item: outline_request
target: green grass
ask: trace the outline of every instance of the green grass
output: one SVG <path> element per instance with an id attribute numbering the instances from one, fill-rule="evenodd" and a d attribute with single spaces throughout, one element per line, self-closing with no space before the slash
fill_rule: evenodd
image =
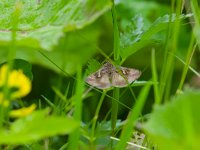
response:
<path id="1" fill-rule="evenodd" d="M 200 121 L 198 117 L 199 95 L 199 89 L 194 90 L 193 83 L 198 87 L 199 73 L 199 44 L 200 16 L 199 4 L 197 0 L 185 1 L 187 2 L 173 0 L 164 4 L 161 0 L 149 1 L 139 1 L 125 0 L 113 5 L 113 1 L 103 1 L 99 2 L 88 0 L 84 3 L 72 1 L 59 0 L 56 4 L 49 1 L 40 1 L 40 3 L 28 1 L 22 3 L 2 2 L 7 9 L 1 8 L 4 16 L 0 15 L 0 68 L 7 63 L 9 71 L 5 75 L 5 80 L 2 69 L 0 74 L 0 149 L 43 149 L 47 150 L 53 149 L 68 150 L 83 149 L 89 150 L 98 149 L 128 149 L 128 146 L 138 145 L 142 149 L 192 149 L 196 150 L 200 148 L 198 142 Z M 91 86 L 85 82 L 86 77 L 101 67 L 107 61 L 117 66 L 121 65 L 142 70 L 142 75 L 138 80 L 124 88 L 113 87 L 103 90 Z M 26 87 L 21 81 L 16 85 L 9 85 L 10 76 L 14 72 L 18 72 L 18 78 L 13 80 L 13 83 L 21 79 L 19 73 L 21 72 L 32 81 L 32 91 L 28 94 L 12 98 L 13 93 L 20 90 L 21 86 Z M 20 118 L 11 118 L 10 112 L 21 108 L 27 108 L 22 114 L 29 113 L 25 116 Z M 144 133 L 141 141 L 132 136 L 135 132 Z M 37 109 L 28 113 L 30 104 L 37 104 Z M 2 102 L 9 100 L 9 104 L 6 108 Z M 20 63 L 12 61 L 17 58 Z"/>

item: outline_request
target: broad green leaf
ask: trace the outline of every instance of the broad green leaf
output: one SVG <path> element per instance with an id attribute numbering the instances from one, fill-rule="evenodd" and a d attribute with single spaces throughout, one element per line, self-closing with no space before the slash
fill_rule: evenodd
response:
<path id="1" fill-rule="evenodd" d="M 192 16 L 191 15 L 191 14 L 182 15 L 178 17 L 175 16 L 175 14 L 169 15 L 170 13 L 170 8 L 166 5 L 162 5 L 153 1 L 127 0 L 118 0 L 117 3 L 117 10 L 118 16 L 120 19 L 119 25 L 120 25 L 121 32 L 120 37 L 121 55 L 122 59 L 125 59 L 139 50 L 153 44 L 157 43 L 164 43 L 165 37 L 166 39 L 166 33 L 162 34 L 167 28 L 170 22 L 174 22 L 176 18 L 180 19 L 184 19 Z M 159 16 L 164 16 L 162 17 Z"/>
<path id="2" fill-rule="evenodd" d="M 145 31 L 149 29 L 154 21 L 159 17 L 164 15 L 165 14 L 169 13 L 170 8 L 166 5 L 160 5 L 160 4 L 153 1 L 147 1 L 133 0 L 135 1 L 129 0 L 118 0 L 117 3 L 117 10 L 118 16 L 120 19 L 119 26 L 120 24 L 121 34 L 121 47 L 124 48 L 131 45 L 136 42 L 138 42 Z"/>
<path id="3" fill-rule="evenodd" d="M 24 0 L 18 1 L 12 0 L 0 1 L 0 8 L 1 12 L 0 17 L 0 45 L 6 45 L 10 43 L 11 39 L 11 29 L 17 26 L 17 33 L 16 37 L 17 41 L 16 45 L 34 48 L 39 48 L 47 50 L 52 50 L 53 46 L 57 45 L 59 38 L 63 36 L 65 32 L 71 31 L 76 29 L 80 29 L 91 23 L 101 15 L 105 12 L 110 9 L 111 5 L 112 4 L 110 0 L 100 0 L 102 1 L 88 0 L 83 1 L 81 0 L 40 0 Z M 16 9 L 18 9 L 19 15 L 18 19 L 13 17 L 16 15 Z"/>
<path id="4" fill-rule="evenodd" d="M 99 30 L 97 30 L 98 26 L 96 25 L 92 25 L 80 30 L 66 33 L 64 37 L 62 37 L 59 41 L 59 45 L 55 46 L 52 51 L 42 51 L 38 49 L 34 49 L 22 47 L 18 47 L 17 51 L 16 52 L 16 58 L 18 58 L 26 60 L 35 64 L 41 65 L 57 72 L 61 72 L 60 68 L 69 74 L 70 74 L 74 73 L 78 64 L 84 64 L 93 56 L 96 51 L 96 45 L 98 41 L 99 33 L 100 35 Z M 0 60 L 6 61 L 7 56 L 8 54 L 8 50 L 6 47 L 2 47 L 0 51 Z"/>
<path id="5" fill-rule="evenodd" d="M 170 149 L 171 150 L 196 150 L 200 149 L 200 127 L 199 129 L 200 123 L 200 115 L 199 117 L 200 111 L 199 107 L 200 105 L 200 91 L 195 91 L 189 90 L 187 91 L 186 91 L 182 94 L 175 97 L 169 102 L 165 104 L 162 106 L 156 106 L 148 121 L 144 126 L 146 132 L 149 136 L 157 145 L 159 149 L 166 150 Z"/>
<path id="6" fill-rule="evenodd" d="M 46 137 L 53 136 L 60 134 L 68 134 L 75 130 L 79 125 L 80 124 L 76 121 L 67 117 L 55 116 L 49 114 L 49 110 L 44 110 L 36 111 L 30 115 L 23 118 L 21 118 L 13 122 L 8 129 L 6 128 L 1 128 L 0 131 L 0 143 L 3 144 L 20 144 L 33 142 L 37 140 L 39 140 Z"/>
<path id="7" fill-rule="evenodd" d="M 143 18 L 142 23 L 143 21 L 143 25 L 139 27 L 143 29 L 143 30 L 147 30 L 157 18 L 166 14 L 170 13 L 170 8 L 168 5 L 162 4 L 162 5 L 155 1 L 150 1 L 132 0 L 116 0 L 118 1 L 117 6 L 117 13 L 119 18 L 120 16 L 120 22 L 119 22 L 122 32 L 124 32 L 125 31 L 127 26 L 134 17 L 135 19 L 135 16 L 139 16 Z M 137 22 L 137 18 L 135 21 Z"/>
<path id="8" fill-rule="evenodd" d="M 172 14 L 172 16 L 168 15 L 162 16 L 164 17 L 159 17 L 147 30 L 141 29 L 142 24 L 141 20 L 143 19 L 141 17 L 137 19 L 131 20 L 134 21 L 135 21 L 137 25 L 136 28 L 137 29 L 131 28 L 131 30 L 126 33 L 123 34 L 122 39 L 125 37 L 127 40 L 129 36 L 129 38 L 133 40 L 131 41 L 127 41 L 126 39 L 126 42 L 127 42 L 125 46 L 121 48 L 121 54 L 122 58 L 126 58 L 134 53 L 140 49 L 150 44 L 152 44 L 156 42 L 159 43 L 163 40 L 162 39 L 161 37 L 157 37 L 160 36 L 157 34 L 161 32 L 160 31 L 166 30 L 170 22 L 174 22 L 176 18 L 181 19 L 185 19 L 192 16 L 191 14 L 183 15 L 176 17 L 175 14 Z M 124 40 L 121 42 L 125 41 L 125 40 Z"/>
<path id="9" fill-rule="evenodd" d="M 125 31 L 125 33 L 121 33 L 120 38 L 121 39 L 120 42 L 120 46 L 123 48 L 133 44 L 137 42 L 141 39 L 141 37 L 144 31 L 144 26 L 143 17 L 140 15 L 136 15 L 135 17 L 131 19 L 130 23 L 127 27 Z"/>

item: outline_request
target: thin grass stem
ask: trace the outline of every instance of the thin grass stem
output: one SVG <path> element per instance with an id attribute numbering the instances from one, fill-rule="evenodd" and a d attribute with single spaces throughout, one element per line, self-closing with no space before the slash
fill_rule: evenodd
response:
<path id="1" fill-rule="evenodd" d="M 196 47 L 194 44 L 195 40 L 194 41 L 194 36 L 192 35 L 190 43 L 188 50 L 187 56 L 186 59 L 184 68 L 182 73 L 181 78 L 177 91 L 177 93 L 180 93 L 182 89 L 186 76 L 189 68 L 190 63 Z"/>
<path id="2" fill-rule="evenodd" d="M 140 93 L 138 98 L 134 107 L 132 108 L 131 113 L 128 118 L 127 117 L 126 123 L 123 128 L 122 132 L 120 136 L 120 141 L 116 146 L 116 150 L 120 150 L 125 149 L 126 145 L 130 138 L 132 134 L 134 129 L 133 128 L 136 122 L 136 120 L 141 113 L 146 100 L 147 100 L 147 98 L 151 85 L 146 84 L 148 85 L 144 86 Z"/>
<path id="3" fill-rule="evenodd" d="M 76 91 L 75 95 L 76 93 L 76 99 L 75 99 L 76 101 L 74 110 L 74 114 L 73 115 L 74 119 L 80 122 L 81 122 L 82 110 L 82 99 L 83 89 L 82 72 L 82 67 L 80 64 L 77 68 L 77 78 Z M 71 134 L 70 133 L 69 140 L 69 145 L 68 149 L 70 150 L 74 150 L 78 149 L 80 136 L 81 135 L 80 130 L 81 129 L 78 129 L 75 131 Z"/>
<path id="4" fill-rule="evenodd" d="M 156 60 L 155 53 L 155 49 L 152 49 L 152 55 L 151 53 L 152 59 L 151 57 L 151 62 L 152 76 L 153 82 L 156 82 L 154 83 L 158 82 L 158 78 L 156 66 Z M 154 90 L 155 102 L 156 104 L 160 104 L 161 102 L 160 94 L 158 84 L 153 84 Z"/>
<path id="5" fill-rule="evenodd" d="M 99 114 L 100 109 L 102 105 L 104 99 L 107 91 L 105 90 L 104 89 L 100 99 L 97 107 L 96 110 L 93 120 L 92 125 L 92 129 L 90 141 L 92 148 L 93 149 L 95 149 L 94 140 L 95 142 L 95 130 L 97 122 L 97 121 Z"/>

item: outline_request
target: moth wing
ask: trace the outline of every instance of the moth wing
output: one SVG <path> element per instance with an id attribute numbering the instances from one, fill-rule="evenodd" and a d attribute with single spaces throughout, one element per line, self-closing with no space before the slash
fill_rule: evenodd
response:
<path id="1" fill-rule="evenodd" d="M 111 87 L 110 78 L 109 80 L 109 75 L 107 74 L 106 73 L 98 76 L 97 74 L 99 73 L 97 72 L 95 73 L 94 73 L 88 76 L 86 80 L 86 82 L 92 86 L 96 87 L 100 89 L 105 89 Z"/>
<path id="2" fill-rule="evenodd" d="M 136 80 L 140 77 L 141 73 L 140 71 L 135 69 L 123 67 L 120 67 L 120 70 L 113 73 L 112 76 L 112 86 L 117 87 L 124 87 Z"/>
<path id="3" fill-rule="evenodd" d="M 112 85 L 112 86 L 117 87 L 125 87 L 127 85 L 127 81 L 126 80 L 123 76 L 116 72 L 115 72 L 113 73 L 112 74 L 112 79 L 111 77 Z"/>
<path id="4" fill-rule="evenodd" d="M 123 67 L 120 67 L 121 70 L 123 74 L 126 78 L 128 81 L 128 83 L 131 83 L 136 80 L 141 76 L 141 71 L 140 71 L 136 69 Z"/>

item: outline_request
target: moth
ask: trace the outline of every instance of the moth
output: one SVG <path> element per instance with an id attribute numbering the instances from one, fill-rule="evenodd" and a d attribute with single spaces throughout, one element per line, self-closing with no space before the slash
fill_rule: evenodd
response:
<path id="1" fill-rule="evenodd" d="M 115 66 L 108 62 L 104 64 L 102 68 L 101 68 L 97 71 L 93 73 L 87 77 L 86 82 L 92 86 L 101 89 L 106 89 L 112 87 L 124 87 L 136 80 L 141 76 L 141 72 L 138 70 L 131 68 L 124 67 L 118 66 L 120 67 L 115 67 Z"/>

